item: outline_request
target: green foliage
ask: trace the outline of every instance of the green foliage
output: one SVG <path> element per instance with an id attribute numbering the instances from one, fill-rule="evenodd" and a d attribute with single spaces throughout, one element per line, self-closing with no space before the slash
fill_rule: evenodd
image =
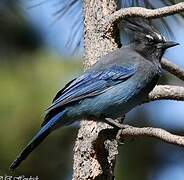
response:
<path id="1" fill-rule="evenodd" d="M 81 70 L 79 61 L 70 61 L 62 60 L 56 57 L 49 56 L 43 53 L 42 54 L 30 55 L 25 55 L 18 58 L 20 59 L 14 59 L 13 63 L 9 64 L 8 61 L 3 61 L 0 66 L 0 80 L 1 84 L 0 105 L 0 124 L 1 122 L 0 131 L 0 160 L 1 164 L 0 175 L 6 174 L 10 174 L 8 167 L 11 161 L 13 160 L 23 147 L 31 138 L 37 129 L 39 128 L 42 121 L 44 109 L 47 107 L 58 90 L 68 81 L 74 76 L 78 74 Z M 71 151 L 71 147 L 74 143 L 74 139 L 75 130 L 66 130 L 63 127 L 62 131 L 54 133 L 34 152 L 30 156 L 14 174 L 27 175 L 38 175 L 42 179 L 56 179 L 60 175 L 68 175 L 72 165 L 71 166 L 72 161 L 68 161 L 68 159 L 72 159 Z M 63 172 L 57 171 L 57 167 L 59 171 L 61 167 L 64 171 Z M 47 169 L 47 172 L 43 171 Z"/>

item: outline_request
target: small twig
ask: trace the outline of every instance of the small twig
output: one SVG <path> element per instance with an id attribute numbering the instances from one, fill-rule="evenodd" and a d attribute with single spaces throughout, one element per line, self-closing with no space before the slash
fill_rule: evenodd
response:
<path id="1" fill-rule="evenodd" d="M 128 128 L 123 129 L 118 132 L 117 138 L 119 141 L 123 141 L 126 138 L 130 137 L 134 138 L 141 137 L 153 137 L 159 139 L 168 143 L 178 145 L 184 147 L 184 137 L 182 136 L 172 134 L 169 132 L 165 130 L 159 128 L 147 127 L 140 128 L 136 127 L 134 127 L 126 125 L 127 127 Z"/>
<path id="2" fill-rule="evenodd" d="M 180 79 L 184 81 L 184 70 L 177 65 L 174 64 L 167 60 L 168 59 L 163 58 L 161 62 L 162 68 L 174 75 Z"/>
<path id="3" fill-rule="evenodd" d="M 147 101 L 146 102 L 158 100 L 173 100 L 184 101 L 184 87 L 179 86 L 163 85 L 157 85 L 150 93 Z"/>
<path id="4" fill-rule="evenodd" d="M 112 25 L 112 24 L 116 23 L 124 18 L 133 17 L 143 17 L 148 19 L 152 19 L 156 18 L 163 17 L 171 15 L 182 12 L 184 11 L 184 2 L 181 2 L 181 3 L 156 9 L 148 9 L 141 7 L 136 7 L 124 8 L 119 10 L 108 16 L 104 19 L 102 19 L 101 24 L 99 27 L 99 29 L 103 32 L 107 32 L 108 30 Z"/>

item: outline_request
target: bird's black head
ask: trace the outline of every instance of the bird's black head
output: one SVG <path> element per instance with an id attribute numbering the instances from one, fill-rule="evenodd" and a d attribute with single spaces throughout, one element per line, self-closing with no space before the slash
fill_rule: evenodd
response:
<path id="1" fill-rule="evenodd" d="M 131 42 L 130 46 L 133 48 L 143 56 L 151 60 L 158 60 L 160 61 L 166 49 L 178 45 L 178 43 L 170 41 L 167 41 L 164 36 L 161 35 L 158 30 L 157 30 L 151 25 L 150 25 L 149 21 L 138 18 L 128 18 L 130 19 L 126 19 L 124 25 L 125 30 L 130 34 L 131 38 Z"/>

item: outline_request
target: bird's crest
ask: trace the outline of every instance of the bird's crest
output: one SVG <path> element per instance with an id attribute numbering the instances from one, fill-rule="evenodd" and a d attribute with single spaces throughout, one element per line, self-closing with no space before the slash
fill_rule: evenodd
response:
<path id="1" fill-rule="evenodd" d="M 131 38 L 133 38 L 133 40 L 138 40 L 147 39 L 149 42 L 149 40 L 162 41 L 166 41 L 165 37 L 160 34 L 158 30 L 154 28 L 148 20 L 140 18 L 129 18 L 124 20 L 124 28 L 126 32 L 131 34 Z"/>

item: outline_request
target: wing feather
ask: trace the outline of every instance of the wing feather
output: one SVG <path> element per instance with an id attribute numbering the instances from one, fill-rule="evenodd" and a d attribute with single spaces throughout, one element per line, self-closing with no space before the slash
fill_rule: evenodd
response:
<path id="1" fill-rule="evenodd" d="M 94 71 L 83 74 L 83 75 L 69 83 L 68 84 L 65 88 L 60 91 L 59 91 L 50 107 L 47 110 L 47 112 L 59 107 L 75 101 L 79 101 L 85 98 L 95 96 L 100 94 L 104 92 L 110 88 L 111 87 L 115 85 L 125 81 L 133 75 L 136 71 L 136 67 L 134 65 L 124 66 L 120 66 L 114 65 L 104 70 L 97 72 Z"/>

